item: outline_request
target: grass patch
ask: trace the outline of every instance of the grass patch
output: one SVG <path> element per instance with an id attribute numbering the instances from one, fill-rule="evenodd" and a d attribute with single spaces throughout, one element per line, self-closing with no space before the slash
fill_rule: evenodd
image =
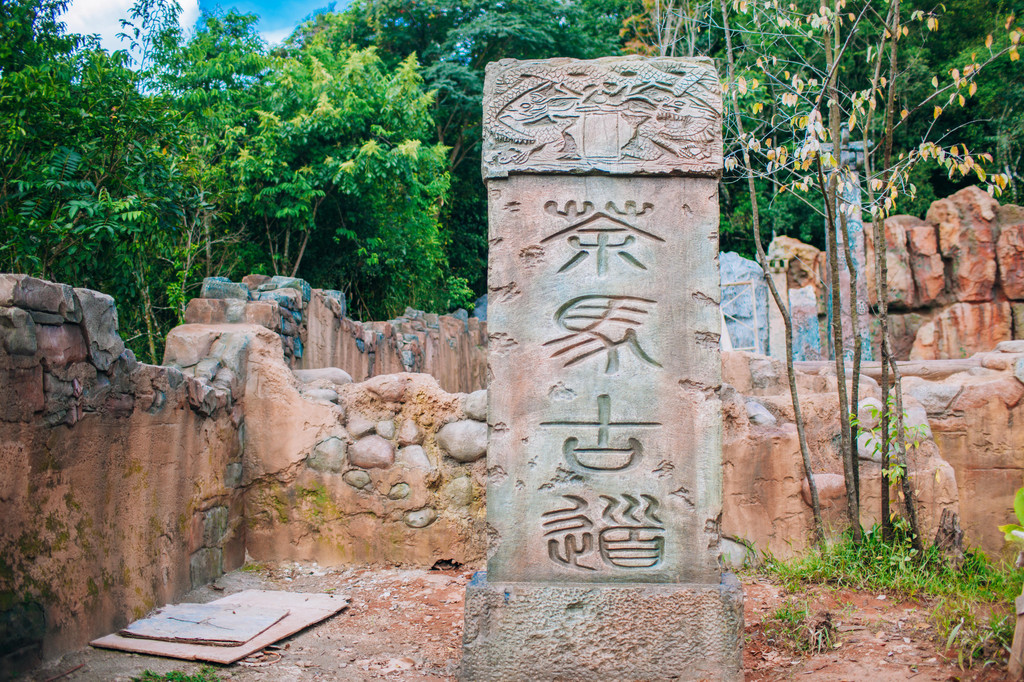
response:
<path id="1" fill-rule="evenodd" d="M 217 673 L 215 668 L 208 666 L 204 666 L 196 673 L 191 675 L 178 671 L 174 671 L 161 675 L 148 670 L 144 671 L 140 677 L 133 677 L 131 682 L 221 682 L 222 678 Z"/>
<path id="2" fill-rule="evenodd" d="M 995 563 L 979 550 L 968 551 L 959 566 L 948 560 L 933 546 L 920 553 L 913 549 L 906 522 L 897 522 L 892 544 L 883 544 L 880 527 L 876 526 L 865 533 L 863 543 L 856 545 L 848 533 L 824 550 L 815 550 L 803 557 L 784 562 L 767 555 L 763 569 L 793 592 L 806 584 L 824 585 L 861 591 L 886 592 L 899 596 L 928 599 L 933 604 L 931 620 L 941 641 L 951 655 L 955 655 L 962 667 L 985 663 L 1005 661 L 1014 626 L 1013 601 L 1021 592 L 1024 571 Z"/>
<path id="3" fill-rule="evenodd" d="M 811 654 L 820 653 L 833 648 L 835 644 L 835 631 L 829 613 L 813 619 L 809 613 L 806 601 L 802 604 L 794 599 L 789 599 L 762 621 L 767 642 L 772 645 L 799 654 Z"/>

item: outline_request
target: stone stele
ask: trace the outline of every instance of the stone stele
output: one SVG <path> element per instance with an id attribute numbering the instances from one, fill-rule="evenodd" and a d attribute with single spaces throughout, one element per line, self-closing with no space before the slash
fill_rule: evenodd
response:
<path id="1" fill-rule="evenodd" d="M 461 677 L 466 680 L 627 679 L 742 679 L 742 592 L 736 579 L 718 568 L 722 498 L 717 177 L 721 169 L 721 97 L 718 78 L 710 60 L 624 57 L 595 60 L 502 61 L 488 65 L 484 101 L 484 172 L 489 199 L 489 350 L 487 515 L 491 541 L 487 569 L 468 586 Z"/>

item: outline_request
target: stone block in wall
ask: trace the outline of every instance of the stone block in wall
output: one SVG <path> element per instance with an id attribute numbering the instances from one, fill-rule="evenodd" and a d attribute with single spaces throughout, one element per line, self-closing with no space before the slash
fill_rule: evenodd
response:
<path id="1" fill-rule="evenodd" d="M 307 466 L 315 471 L 336 473 L 341 471 L 344 466 L 347 448 L 346 442 L 341 438 L 332 436 L 318 443 L 306 461 Z"/>
<path id="2" fill-rule="evenodd" d="M 257 300 L 275 302 L 281 307 L 290 311 L 297 311 L 301 310 L 303 306 L 302 293 L 297 290 L 288 288 L 265 291 L 261 291 L 257 295 Z"/>
<path id="3" fill-rule="evenodd" d="M 31 315 L 23 309 L 14 307 L 0 307 L 0 347 L 10 355 L 34 356 L 38 348 L 36 334 L 36 325 Z"/>
<path id="4" fill-rule="evenodd" d="M 245 301 L 250 299 L 250 293 L 248 287 L 241 283 L 236 283 L 227 278 L 221 277 L 208 277 L 203 280 L 200 297 L 214 299 L 239 299 Z"/>
<path id="5" fill-rule="evenodd" d="M 888 318 L 890 334 L 894 356 L 897 360 L 909 360 L 918 331 L 930 320 L 930 316 L 926 313 L 911 312 L 899 314 L 889 314 Z M 877 318 L 873 318 L 872 323 L 873 331 L 877 332 Z M 881 352 L 879 347 L 873 357 L 881 357 Z"/>
<path id="6" fill-rule="evenodd" d="M 278 276 L 273 276 L 269 280 L 258 287 L 258 291 L 263 292 L 267 292 L 276 290 L 293 289 L 299 291 L 303 302 L 308 302 L 311 298 L 312 289 L 308 282 L 302 279 L 294 277 Z"/>
<path id="7" fill-rule="evenodd" d="M 451 457 L 457 461 L 465 463 L 474 461 L 484 456 L 487 449 L 488 428 L 486 423 L 470 419 L 457 421 L 444 425 L 438 432 L 436 437 L 438 445 Z"/>
<path id="8" fill-rule="evenodd" d="M 107 372 L 126 349 L 118 331 L 118 318 L 114 300 L 111 296 L 88 289 L 76 288 L 74 292 L 81 306 L 82 314 L 82 327 L 92 363 L 101 371 Z"/>
<path id="9" fill-rule="evenodd" d="M 81 322 L 81 310 L 73 289 L 65 284 L 55 283 L 21 274 L 0 274 L 0 306 L 13 306 L 29 310 L 55 314 L 71 322 Z"/>
<path id="10" fill-rule="evenodd" d="M 209 356 L 211 347 L 218 335 L 208 327 L 199 325 L 183 325 L 173 328 L 165 340 L 164 365 L 175 365 L 179 367 L 190 367 L 195 365 L 204 358 Z"/>
<path id="11" fill-rule="evenodd" d="M 996 250 L 999 269 L 1000 282 L 1004 293 L 1008 298 L 1018 300 L 1024 299 L 1024 223 L 1002 226 L 997 242 Z"/>
<path id="12" fill-rule="evenodd" d="M 62 367 L 83 361 L 88 357 L 88 352 L 83 334 L 79 325 L 72 324 L 64 325 L 36 325 L 36 336 L 39 352 L 44 368 Z"/>
<path id="13" fill-rule="evenodd" d="M 994 349 L 997 343 L 1011 339 L 1011 315 L 1009 303 L 1004 301 L 987 303 L 957 303 L 949 306 L 918 330 L 909 358 L 917 360 L 963 358 L 977 353 Z"/>
<path id="14" fill-rule="evenodd" d="M 997 268 L 995 251 L 997 235 L 993 224 L 999 204 L 976 185 L 959 191 L 950 197 L 933 202 L 926 215 L 926 220 L 937 227 L 940 248 L 944 258 L 951 262 L 952 292 L 956 300 L 963 302 L 981 302 L 991 300 L 996 280 Z"/>
<path id="15" fill-rule="evenodd" d="M 246 286 L 252 291 L 257 291 L 260 286 L 267 283 L 271 280 L 271 276 L 259 274 L 250 274 L 243 277 L 241 281 Z"/>

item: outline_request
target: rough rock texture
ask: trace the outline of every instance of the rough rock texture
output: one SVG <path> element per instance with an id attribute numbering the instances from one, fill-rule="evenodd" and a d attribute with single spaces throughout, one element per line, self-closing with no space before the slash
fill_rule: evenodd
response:
<path id="1" fill-rule="evenodd" d="M 991 300 L 997 272 L 995 255 L 996 235 L 992 225 L 999 205 L 993 198 L 975 185 L 959 191 L 950 197 L 933 202 L 925 219 L 938 227 L 939 242 L 943 257 L 951 261 L 953 292 L 957 300 L 964 302 L 979 302 Z"/>
<path id="2" fill-rule="evenodd" d="M 775 237 L 769 245 L 768 256 L 770 261 L 780 261 L 786 264 L 788 289 L 792 290 L 810 286 L 814 288 L 815 297 L 819 297 L 824 292 L 823 281 L 823 274 L 825 270 L 825 256 L 824 252 L 811 245 L 803 243 L 794 238 L 782 235 Z"/>
<path id="3" fill-rule="evenodd" d="M 909 254 L 909 262 L 913 275 L 916 293 L 915 303 L 919 306 L 928 306 L 938 301 L 945 288 L 945 277 L 943 261 L 938 246 L 938 235 L 934 226 L 922 221 L 914 222 L 911 218 L 906 224 L 907 245 Z"/>
<path id="4" fill-rule="evenodd" d="M 473 420 L 462 420 L 447 424 L 440 429 L 437 435 L 437 442 L 447 455 L 460 462 L 472 462 L 483 456 L 487 449 L 487 439 L 488 431 L 486 423 Z"/>
<path id="5" fill-rule="evenodd" d="M 667 680 L 742 680 L 743 594 L 739 583 L 732 574 L 723 574 L 721 584 L 602 585 L 515 583 L 489 583 L 481 571 L 467 587 L 463 655 L 458 679 L 468 682 L 495 680 Z"/>
<path id="6" fill-rule="evenodd" d="M 950 306 L 918 330 L 910 355 L 911 359 L 932 359 L 966 357 L 975 353 L 993 349 L 999 342 L 1011 339 L 1012 329 L 1010 305 L 1004 301 L 985 303 L 957 303 Z"/>
<path id="7" fill-rule="evenodd" d="M 1000 281 L 1003 291 L 1009 299 L 1024 300 L 1024 224 L 1015 224 L 1002 227 L 998 238 L 996 251 L 998 260 Z"/>
<path id="8" fill-rule="evenodd" d="M 886 246 L 886 261 L 889 304 L 895 307 L 911 308 L 915 306 L 917 298 L 911 264 L 911 258 L 908 248 L 908 233 L 913 229 L 918 229 L 926 224 L 918 218 L 907 216 L 893 216 L 886 219 L 884 223 Z M 869 302 L 874 306 L 877 302 L 875 255 L 873 239 L 866 239 L 866 258 L 865 269 Z"/>

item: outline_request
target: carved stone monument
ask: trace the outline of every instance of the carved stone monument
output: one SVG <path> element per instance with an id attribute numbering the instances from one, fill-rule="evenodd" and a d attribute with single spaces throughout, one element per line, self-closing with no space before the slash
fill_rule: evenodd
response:
<path id="1" fill-rule="evenodd" d="M 465 680 L 628 679 L 741 679 L 742 592 L 735 578 L 718 567 L 722 497 L 717 179 L 722 166 L 721 97 L 718 78 L 710 60 L 624 57 L 595 60 L 502 61 L 488 65 L 484 102 L 483 170 L 489 196 L 489 425 L 487 512 L 491 543 L 486 573 L 479 573 L 467 589 L 462 676 Z"/>

